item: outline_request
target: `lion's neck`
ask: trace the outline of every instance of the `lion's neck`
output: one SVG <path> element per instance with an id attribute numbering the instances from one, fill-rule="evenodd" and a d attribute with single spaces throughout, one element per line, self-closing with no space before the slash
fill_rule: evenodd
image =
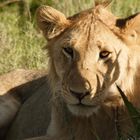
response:
<path id="1" fill-rule="evenodd" d="M 82 117 L 73 115 L 70 111 L 69 113 L 67 106 L 61 102 L 60 104 L 55 105 L 56 103 L 53 104 L 52 111 L 52 116 L 50 125 L 48 131 L 48 135 L 54 136 L 59 140 L 59 138 L 62 140 L 85 140 L 97 139 L 98 137 L 101 139 L 107 140 L 111 139 L 110 140 L 116 137 L 116 132 L 114 115 L 109 115 L 113 113 L 114 114 L 112 111 L 112 109 L 107 109 L 111 112 L 106 112 L 104 108 L 100 108 L 98 113 L 93 115 L 89 117 Z M 107 130 L 113 130 L 108 132 Z M 107 125 L 108 129 L 106 127 Z"/>

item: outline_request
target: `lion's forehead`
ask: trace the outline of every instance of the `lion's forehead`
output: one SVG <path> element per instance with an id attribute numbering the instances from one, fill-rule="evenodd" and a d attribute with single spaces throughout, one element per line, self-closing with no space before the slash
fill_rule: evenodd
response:
<path id="1" fill-rule="evenodd" d="M 72 47 L 75 51 L 77 51 L 79 55 L 84 55 L 86 54 L 91 57 L 90 58 L 94 59 L 100 50 L 102 50 L 115 51 L 119 49 L 118 46 L 121 46 L 121 40 L 115 34 L 111 29 L 98 19 L 91 13 L 87 13 L 82 17 L 78 17 L 77 19 L 73 19 L 72 25 L 71 25 L 56 39 L 58 40 L 53 43 L 55 43 L 54 48 L 58 49 L 62 47 L 66 47 L 68 46 Z"/>
<path id="2" fill-rule="evenodd" d="M 94 48 L 94 50 L 96 49 L 100 42 L 100 46 L 102 47 L 109 46 L 116 47 L 113 45 L 120 42 L 120 41 L 116 35 L 105 25 L 100 21 L 90 16 L 90 18 L 86 19 L 81 19 L 77 22 L 72 25 L 61 37 L 62 39 L 62 43 L 64 44 L 68 43 L 77 49 L 86 48 Z M 63 41 L 65 42 L 67 43 L 63 43 Z"/>

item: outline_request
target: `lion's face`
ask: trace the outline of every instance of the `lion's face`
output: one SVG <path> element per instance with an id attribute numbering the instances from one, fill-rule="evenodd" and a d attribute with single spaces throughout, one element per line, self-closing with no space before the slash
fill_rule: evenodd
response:
<path id="1" fill-rule="evenodd" d="M 110 89 L 118 82 L 122 80 L 125 74 L 125 69 L 124 65 L 126 65 L 128 57 L 128 49 L 121 39 L 106 25 L 101 21 L 92 13 L 94 11 L 87 11 L 80 16 L 71 18 L 67 20 L 61 13 L 62 18 L 63 17 L 62 21 L 58 24 L 58 26 L 52 29 L 47 32 L 44 32 L 45 36 L 49 39 L 48 49 L 51 61 L 51 65 L 50 74 L 53 75 L 53 83 L 56 83 L 53 86 L 57 94 L 56 96 L 62 97 L 68 108 L 72 113 L 76 115 L 89 116 L 99 107 L 101 106 L 108 97 L 114 96 Z M 52 8 L 48 9 L 43 7 L 40 16 L 39 14 L 39 19 L 45 13 L 45 16 L 50 16 L 54 11 L 56 16 L 56 10 L 51 12 Z M 44 30 L 44 25 L 46 21 L 40 20 L 39 23 L 43 21 L 43 27 L 41 23 L 41 29 Z M 60 26 L 63 21 L 63 28 Z M 56 17 L 51 17 L 52 21 Z M 56 19 L 60 22 L 60 17 Z M 46 13 L 50 13 L 48 15 Z M 53 27 L 55 23 L 54 22 Z"/>
<path id="2" fill-rule="evenodd" d="M 119 57 L 121 56 L 122 46 L 124 46 L 118 38 L 108 29 L 101 23 L 96 20 L 94 24 L 86 25 L 81 32 L 80 27 L 75 26 L 70 28 L 67 32 L 63 34 L 52 44 L 51 50 L 52 59 L 56 72 L 56 73 L 59 78 L 59 88 L 61 88 L 61 95 L 67 104 L 69 109 L 74 113 L 79 114 L 89 115 L 93 113 L 97 107 L 103 103 L 106 97 L 108 97 L 108 91 L 111 86 L 119 77 L 120 73 L 118 61 Z M 86 31 L 89 27 L 90 32 L 86 33 Z"/>

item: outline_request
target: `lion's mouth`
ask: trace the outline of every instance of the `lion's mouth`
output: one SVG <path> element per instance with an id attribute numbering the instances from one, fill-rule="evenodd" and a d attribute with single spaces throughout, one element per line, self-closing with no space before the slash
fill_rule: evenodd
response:
<path id="1" fill-rule="evenodd" d="M 99 107 L 96 105 L 90 105 L 84 104 L 80 102 L 76 104 L 70 104 L 70 106 L 83 109 L 91 109 Z"/>
<path id="2" fill-rule="evenodd" d="M 93 105 L 87 105 L 80 102 L 81 103 L 75 104 L 75 106 L 85 108 L 92 108 L 97 106 Z"/>
<path id="3" fill-rule="evenodd" d="M 80 103 L 76 104 L 68 104 L 68 107 L 71 112 L 77 116 L 85 116 L 89 117 L 90 116 L 95 112 L 98 110 L 99 106 L 95 105 L 88 105 Z"/>

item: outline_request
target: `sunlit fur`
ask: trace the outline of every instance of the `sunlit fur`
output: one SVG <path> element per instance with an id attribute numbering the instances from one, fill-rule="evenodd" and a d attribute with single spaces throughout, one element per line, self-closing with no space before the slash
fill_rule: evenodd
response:
<path id="1" fill-rule="evenodd" d="M 46 139 L 53 140 L 53 139 L 62 140 L 94 140 L 98 138 L 102 140 L 113 140 L 117 139 L 117 135 L 119 132 L 123 135 L 127 136 L 131 127 L 128 117 L 119 93 L 116 88 L 116 83 L 124 91 L 128 99 L 132 101 L 135 106 L 139 107 L 140 96 L 139 85 L 140 76 L 139 73 L 140 54 L 138 32 L 136 32 L 139 28 L 133 25 L 140 20 L 137 16 L 129 19 L 121 19 L 126 24 L 122 25 L 117 23 L 119 19 L 108 12 L 102 7 L 98 6 L 93 9 L 90 9 L 82 12 L 67 19 L 61 14 L 52 8 L 43 6 L 37 12 L 37 18 L 39 26 L 48 40 L 47 48 L 50 60 L 49 65 L 49 78 L 52 90 L 52 109 L 51 120 Z M 77 98 L 71 94 L 70 89 L 80 93 L 90 90 L 90 94 L 84 97 L 81 101 L 82 105 L 77 105 L 79 102 Z M 107 58 L 101 59 L 99 55 L 101 51 L 106 51 L 111 52 Z M 73 55 L 63 51 L 63 47 L 71 47 L 73 50 Z M 136 33 L 133 36 L 132 33 Z"/>

